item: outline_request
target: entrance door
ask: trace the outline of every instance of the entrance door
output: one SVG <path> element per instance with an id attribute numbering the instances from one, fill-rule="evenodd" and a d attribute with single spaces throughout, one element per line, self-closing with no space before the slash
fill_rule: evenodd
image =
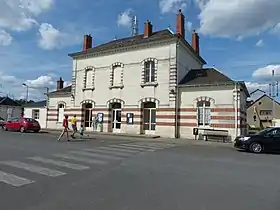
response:
<path id="1" fill-rule="evenodd" d="M 121 104 L 119 103 L 116 103 L 112 104 L 112 131 L 116 133 L 120 133 L 121 131 Z"/>
<path id="2" fill-rule="evenodd" d="M 156 124 L 156 104 L 152 102 L 148 102 L 144 104 L 144 110 L 143 108 L 144 114 L 143 112 L 144 120 L 143 118 L 144 124 L 144 130 L 145 134 L 155 134 Z"/>

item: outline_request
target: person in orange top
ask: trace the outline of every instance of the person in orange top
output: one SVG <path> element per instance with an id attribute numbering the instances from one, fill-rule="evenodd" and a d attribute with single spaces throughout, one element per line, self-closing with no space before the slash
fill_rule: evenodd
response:
<path id="1" fill-rule="evenodd" d="M 59 142 L 60 140 L 64 135 L 66 132 L 67 140 L 67 141 L 71 141 L 69 139 L 69 133 L 68 132 L 69 128 L 68 119 L 68 115 L 65 115 L 65 117 L 63 121 L 63 129 L 61 134 L 60 135 L 58 139 Z"/>

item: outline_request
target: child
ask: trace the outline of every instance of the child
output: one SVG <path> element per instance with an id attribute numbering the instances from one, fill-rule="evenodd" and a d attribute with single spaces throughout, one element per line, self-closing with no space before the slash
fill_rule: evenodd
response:
<path id="1" fill-rule="evenodd" d="M 81 125 L 80 130 L 80 137 L 82 138 L 84 134 L 84 129 L 83 125 Z"/>

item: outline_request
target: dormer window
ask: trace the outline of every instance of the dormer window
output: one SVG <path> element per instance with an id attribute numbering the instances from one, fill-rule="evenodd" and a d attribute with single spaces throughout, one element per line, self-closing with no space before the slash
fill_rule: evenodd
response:
<path id="1" fill-rule="evenodd" d="M 157 63 L 158 63 L 156 59 L 152 58 L 149 58 L 143 61 L 142 77 L 142 81 L 141 86 L 148 86 L 152 85 L 153 86 L 157 86 Z"/>

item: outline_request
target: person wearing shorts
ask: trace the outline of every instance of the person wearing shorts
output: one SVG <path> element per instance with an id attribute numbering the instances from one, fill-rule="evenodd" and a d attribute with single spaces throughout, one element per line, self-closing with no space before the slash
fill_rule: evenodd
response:
<path id="1" fill-rule="evenodd" d="M 63 128 L 62 132 L 59 137 L 58 140 L 59 142 L 60 140 L 64 135 L 66 132 L 67 140 L 67 141 L 71 141 L 69 140 L 69 136 L 68 129 L 69 131 L 68 121 L 68 117 L 66 114 L 65 117 L 63 121 Z"/>
<path id="2" fill-rule="evenodd" d="M 77 131 L 77 120 L 76 115 L 74 115 L 71 120 L 71 124 L 72 126 L 73 132 L 71 136 L 73 138 L 75 138 L 75 136 L 74 136 L 76 132 L 77 134 L 78 129 Z"/>

